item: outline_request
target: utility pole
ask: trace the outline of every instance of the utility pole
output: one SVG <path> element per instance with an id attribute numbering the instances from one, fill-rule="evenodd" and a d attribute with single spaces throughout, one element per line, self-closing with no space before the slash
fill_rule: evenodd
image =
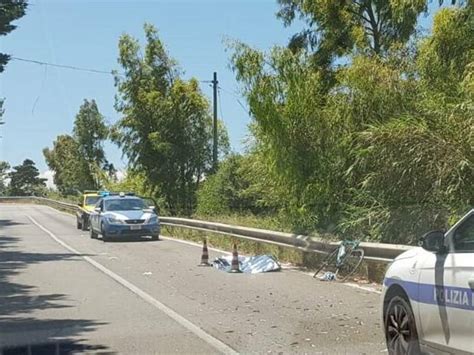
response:
<path id="1" fill-rule="evenodd" d="M 214 72 L 213 75 L 212 86 L 213 84 L 213 168 L 214 174 L 217 170 L 218 158 L 218 142 L 217 109 L 217 97 L 218 91 L 217 93 L 218 87 L 217 72 Z"/>

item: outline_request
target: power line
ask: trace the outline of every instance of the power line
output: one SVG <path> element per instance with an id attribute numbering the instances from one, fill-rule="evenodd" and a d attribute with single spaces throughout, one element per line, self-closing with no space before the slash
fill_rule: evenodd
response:
<path id="1" fill-rule="evenodd" d="M 79 71 L 100 74 L 113 75 L 115 74 L 123 76 L 123 74 L 117 73 L 113 73 L 112 71 L 108 71 L 91 68 L 80 67 L 76 66 L 61 64 L 57 64 L 38 60 L 16 57 L 11 57 L 12 60 L 14 60 L 33 64 L 58 68 Z M 227 90 L 220 86 L 218 86 L 218 90 L 219 89 L 234 97 L 234 98 L 246 114 L 249 115 L 249 111 L 241 101 L 239 96 L 237 96 L 234 92 Z M 201 83 L 213 83 L 213 81 L 207 80 L 200 80 Z M 219 90 L 218 91 L 219 97 L 219 101 L 221 101 L 220 94 Z M 222 112 L 222 108 L 220 108 L 221 117 L 223 117 Z"/>
<path id="2" fill-rule="evenodd" d="M 11 57 L 12 60 L 14 60 L 41 65 L 49 66 L 54 67 L 65 69 L 80 71 L 93 73 L 113 75 L 114 73 L 112 71 L 108 71 L 89 68 L 80 67 L 68 65 L 58 64 L 51 63 L 37 60 L 23 58 L 15 57 Z"/>
<path id="3" fill-rule="evenodd" d="M 247 115 L 251 115 L 249 113 L 249 109 L 244 106 L 240 100 L 240 99 L 236 94 L 231 91 L 225 89 L 220 86 L 219 85 L 219 89 L 223 90 L 223 91 L 232 96 L 236 99 L 237 102 L 240 106 L 245 112 Z"/>

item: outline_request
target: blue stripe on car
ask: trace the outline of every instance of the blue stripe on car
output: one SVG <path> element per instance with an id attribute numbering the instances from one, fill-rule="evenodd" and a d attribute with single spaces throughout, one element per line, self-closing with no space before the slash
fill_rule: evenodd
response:
<path id="1" fill-rule="evenodd" d="M 405 291 L 411 300 L 422 303 L 448 307 L 474 311 L 474 292 L 469 288 L 419 283 L 392 278 L 387 278 L 384 280 L 384 284 L 387 288 L 394 284 L 401 286 Z"/>

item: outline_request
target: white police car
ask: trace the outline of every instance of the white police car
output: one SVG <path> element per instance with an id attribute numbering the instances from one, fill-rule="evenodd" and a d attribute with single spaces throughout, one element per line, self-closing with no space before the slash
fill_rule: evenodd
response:
<path id="1" fill-rule="evenodd" d="M 101 233 L 103 241 L 106 241 L 121 237 L 138 237 L 149 236 L 154 240 L 159 240 L 160 226 L 159 219 L 153 208 L 148 207 L 142 198 L 122 193 L 118 195 L 110 195 L 102 197 L 97 203 L 90 215 L 90 237 L 94 239 Z"/>
<path id="2" fill-rule="evenodd" d="M 422 239 L 422 247 L 414 248 L 397 257 L 386 272 L 383 289 L 383 322 L 389 354 L 418 354 L 422 352 L 435 353 L 474 354 L 474 209 L 468 213 L 447 232 L 433 231 L 426 234 Z"/>

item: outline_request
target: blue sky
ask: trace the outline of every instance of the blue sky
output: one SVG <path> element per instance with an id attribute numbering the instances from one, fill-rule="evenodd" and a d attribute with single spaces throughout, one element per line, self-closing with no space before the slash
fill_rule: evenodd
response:
<path id="1" fill-rule="evenodd" d="M 128 33 L 138 38 L 143 39 L 143 22 L 149 22 L 156 26 L 171 55 L 178 61 L 187 78 L 193 76 L 201 80 L 211 80 L 213 70 L 218 72 L 220 85 L 223 89 L 220 96 L 222 115 L 228 129 L 233 150 L 239 151 L 243 150 L 249 118 L 234 96 L 226 91 L 238 91 L 238 86 L 235 77 L 229 67 L 229 55 L 223 43 L 224 38 L 238 39 L 257 48 L 266 49 L 275 44 L 285 44 L 298 27 L 285 28 L 275 16 L 277 9 L 276 0 L 107 0 L 98 1 L 78 0 L 32 0 L 26 16 L 17 21 L 18 29 L 0 40 L 0 52 L 5 52 L 17 57 L 68 65 L 105 70 L 117 69 L 117 43 L 121 33 Z M 0 130 L 0 160 L 5 160 L 14 166 L 26 158 L 33 158 L 41 172 L 47 169 L 42 153 L 43 148 L 51 145 L 57 135 L 71 132 L 74 118 L 84 98 L 95 99 L 101 112 L 109 123 L 113 123 L 119 118 L 113 107 L 115 91 L 112 77 L 107 75 L 73 71 L 15 61 L 11 61 L 0 77 L 0 97 L 6 98 L 4 119 L 6 123 Z M 120 150 L 109 142 L 106 146 L 107 157 L 119 168 L 124 168 L 126 162 L 122 160 Z M 202 84 L 202 90 L 210 99 L 212 91 L 208 84 Z M 430 18 L 423 18 L 422 27 L 429 27 Z"/>

